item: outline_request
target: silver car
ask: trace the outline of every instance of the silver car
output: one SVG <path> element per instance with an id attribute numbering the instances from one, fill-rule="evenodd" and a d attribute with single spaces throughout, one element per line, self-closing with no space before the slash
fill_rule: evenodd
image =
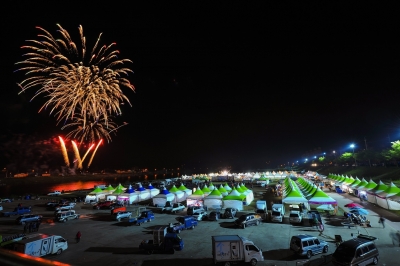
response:
<path id="1" fill-rule="evenodd" d="M 115 219 L 113 220 L 120 221 L 121 219 L 130 218 L 132 214 L 131 212 L 124 211 L 120 211 L 122 212 L 119 212 L 112 214 L 113 218 Z"/>
<path id="2" fill-rule="evenodd" d="M 208 216 L 207 212 L 205 211 L 201 211 L 203 212 L 196 213 L 192 215 L 197 221 L 201 221 L 207 218 Z"/>

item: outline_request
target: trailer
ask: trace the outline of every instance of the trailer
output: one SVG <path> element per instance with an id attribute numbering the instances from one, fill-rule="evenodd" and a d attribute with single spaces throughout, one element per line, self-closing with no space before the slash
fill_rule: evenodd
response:
<path id="1" fill-rule="evenodd" d="M 68 248 L 68 243 L 66 239 L 61 236 L 56 235 L 52 235 L 38 234 L 37 236 L 21 240 L 14 243 L 14 250 L 21 253 L 36 257 L 40 257 L 51 254 L 55 254 L 59 255 Z"/>
<path id="2" fill-rule="evenodd" d="M 250 263 L 250 265 L 255 266 L 258 261 L 264 261 L 262 250 L 255 245 L 252 241 L 246 238 L 235 235 L 221 235 L 217 236 L 212 236 L 212 252 L 214 264 L 221 263 L 225 265 L 228 265 L 241 262 Z"/>

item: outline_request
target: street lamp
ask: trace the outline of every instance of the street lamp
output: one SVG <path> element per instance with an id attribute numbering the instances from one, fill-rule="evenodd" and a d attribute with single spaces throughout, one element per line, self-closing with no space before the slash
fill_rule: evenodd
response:
<path id="1" fill-rule="evenodd" d="M 355 160 L 355 167 L 357 164 L 356 159 L 354 155 L 354 150 L 355 146 L 356 145 L 352 144 L 350 146 L 353 150 L 353 156 Z"/>

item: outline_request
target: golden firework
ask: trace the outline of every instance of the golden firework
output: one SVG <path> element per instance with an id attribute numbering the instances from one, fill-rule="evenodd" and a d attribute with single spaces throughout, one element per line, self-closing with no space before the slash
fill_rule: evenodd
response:
<path id="1" fill-rule="evenodd" d="M 28 40 L 30 45 L 22 46 L 23 49 L 29 49 L 28 53 L 24 54 L 25 60 L 15 63 L 22 66 L 16 71 L 25 71 L 27 77 L 20 83 L 21 93 L 30 88 L 39 88 L 32 99 L 41 96 L 47 99 L 39 111 L 46 109 L 56 117 L 57 124 L 62 121 L 64 125 L 62 129 L 71 129 L 67 136 L 79 136 L 80 142 L 85 141 L 94 142 L 105 137 L 107 141 L 111 141 L 110 132 L 120 127 L 116 123 L 111 121 L 111 117 L 122 115 L 120 106 L 125 102 L 131 105 L 129 100 L 122 90 L 124 86 L 135 92 L 134 87 L 126 77 L 132 70 L 123 66 L 132 60 L 126 59 L 118 59 L 119 50 L 112 50 L 114 44 L 99 46 L 101 33 L 88 57 L 87 55 L 86 40 L 83 34 L 83 28 L 79 25 L 80 41 L 80 50 L 72 40 L 68 32 L 57 24 L 61 38 L 56 40 L 46 29 L 36 27 L 43 33 L 38 35 L 41 40 Z"/>

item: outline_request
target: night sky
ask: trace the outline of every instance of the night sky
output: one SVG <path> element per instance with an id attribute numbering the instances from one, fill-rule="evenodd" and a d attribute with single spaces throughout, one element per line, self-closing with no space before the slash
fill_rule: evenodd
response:
<path id="1" fill-rule="evenodd" d="M 125 168 L 132 167 L 201 169 L 205 171 L 231 166 L 234 172 L 271 168 L 301 159 L 317 150 L 328 153 L 351 151 L 349 145 L 354 142 L 356 150 L 365 148 L 365 138 L 369 147 L 381 148 L 389 146 L 389 141 L 400 140 L 400 94 L 399 90 L 400 24 L 395 6 L 360 3 L 345 4 L 337 2 L 282 4 L 244 4 L 205 2 L 179 4 L 127 4 L 123 1 L 98 2 L 85 6 L 72 2 L 39 1 L 48 4 L 32 4 L 37 1 L 13 1 L 1 10 L 2 36 L 1 106 L 2 118 L 2 168 L 15 159 L 4 155 L 17 136 L 22 136 L 14 147 L 25 146 L 24 140 L 38 143 L 64 133 L 47 111 L 37 113 L 44 101 L 42 97 L 29 102 L 36 90 L 32 89 L 21 95 L 16 83 L 22 81 L 22 76 L 13 72 L 17 67 L 13 64 L 22 60 L 23 50 L 19 48 L 39 33 L 34 26 L 41 26 L 58 38 L 56 22 L 67 30 L 75 42 L 79 43 L 78 26 L 82 24 L 88 47 L 92 47 L 98 36 L 102 31 L 102 44 L 116 43 L 121 57 L 131 59 L 134 63 L 129 66 L 135 73 L 128 78 L 136 89 L 136 94 L 124 89 L 133 106 L 123 105 L 123 115 L 118 121 L 129 123 L 113 136 L 112 142 L 100 147 L 93 163 L 93 168 Z M 18 160 L 25 160 L 23 153 Z"/>

